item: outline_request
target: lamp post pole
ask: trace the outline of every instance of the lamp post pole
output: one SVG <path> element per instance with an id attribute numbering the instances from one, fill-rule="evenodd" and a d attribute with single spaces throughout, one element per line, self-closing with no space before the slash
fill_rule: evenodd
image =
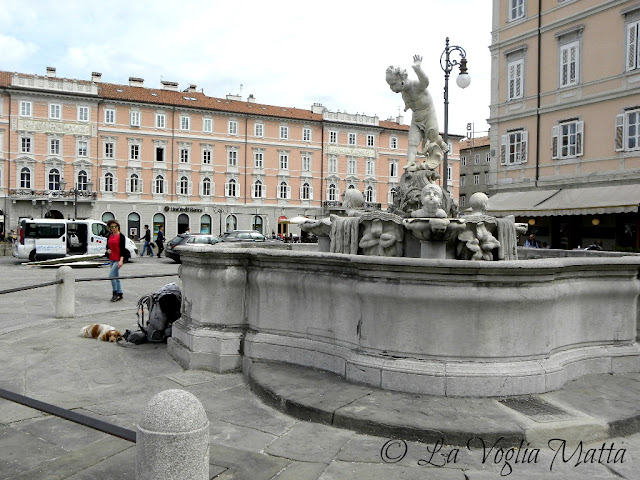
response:
<path id="1" fill-rule="evenodd" d="M 446 43 L 445 50 L 441 53 L 440 65 L 445 74 L 444 97 L 444 142 L 448 145 L 448 108 L 449 104 L 448 89 L 449 76 L 454 66 L 459 65 L 460 73 L 456 80 L 457 85 L 461 88 L 466 88 L 470 83 L 470 78 L 467 72 L 467 67 L 466 52 L 462 47 L 456 46 L 450 46 L 449 41 L 449 37 L 446 37 Z M 448 151 L 445 151 L 443 158 L 443 189 L 448 191 Z M 451 59 L 451 54 L 456 52 L 461 56 L 459 61 L 455 59 Z"/>

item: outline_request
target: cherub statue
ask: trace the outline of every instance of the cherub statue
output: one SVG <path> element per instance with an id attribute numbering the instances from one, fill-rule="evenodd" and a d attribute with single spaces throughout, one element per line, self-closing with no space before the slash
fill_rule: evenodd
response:
<path id="1" fill-rule="evenodd" d="M 345 210 L 348 217 L 361 216 L 364 212 L 363 208 L 364 202 L 364 196 L 359 190 L 355 189 L 347 189 L 344 194 L 343 206 Z"/>
<path id="2" fill-rule="evenodd" d="M 418 81 L 408 80 L 407 71 L 397 66 L 389 66 L 386 71 L 386 80 L 393 92 L 402 94 L 405 105 L 405 111 L 411 109 L 413 113 L 409 134 L 409 145 L 407 153 L 407 164 L 404 168 L 410 171 L 425 167 L 416 163 L 416 154 L 426 155 L 426 164 L 431 169 L 435 169 L 441 162 L 444 152 L 448 151 L 448 147 L 440 136 L 436 113 L 431 95 L 427 90 L 429 79 L 421 68 L 422 57 L 414 54 L 412 67 L 418 77 Z M 422 150 L 417 150 L 422 142 Z"/>
<path id="3" fill-rule="evenodd" d="M 421 201 L 423 208 L 412 212 L 410 217 L 425 218 L 446 218 L 447 215 L 445 211 L 441 208 L 443 200 L 443 193 L 441 187 L 436 184 L 430 183 L 423 188 L 421 192 Z"/>

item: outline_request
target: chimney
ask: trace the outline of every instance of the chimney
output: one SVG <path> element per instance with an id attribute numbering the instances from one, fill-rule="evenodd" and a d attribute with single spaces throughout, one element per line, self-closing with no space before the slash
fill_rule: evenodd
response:
<path id="1" fill-rule="evenodd" d="M 102 73 L 98 72 L 92 72 L 92 81 L 95 82 L 101 82 Z"/>
<path id="2" fill-rule="evenodd" d="M 234 100 L 241 101 L 242 99 L 241 95 L 239 95 L 227 94 L 226 97 L 227 100 Z"/>
<path id="3" fill-rule="evenodd" d="M 161 81 L 162 87 L 165 91 L 166 90 L 178 91 L 178 82 L 165 81 Z"/>
<path id="4" fill-rule="evenodd" d="M 255 103 L 255 101 L 256 101 L 254 96 L 252 95 L 254 94 L 250 94 L 247 99 L 247 102 L 250 103 Z"/>
<path id="5" fill-rule="evenodd" d="M 129 77 L 129 86 L 134 87 L 143 87 L 144 81 L 144 79 L 135 77 Z"/>
<path id="6" fill-rule="evenodd" d="M 197 91 L 197 85 L 195 84 L 190 84 L 187 91 L 190 93 L 193 93 Z"/>
<path id="7" fill-rule="evenodd" d="M 326 109 L 321 103 L 314 103 L 311 108 L 312 113 L 317 114 L 323 114 Z"/>
<path id="8" fill-rule="evenodd" d="M 404 119 L 403 115 L 398 115 L 396 118 L 396 123 L 400 124 L 400 125 L 404 124 Z"/>
<path id="9" fill-rule="evenodd" d="M 49 77 L 56 77 L 56 68 L 54 67 L 46 67 L 46 76 Z"/>

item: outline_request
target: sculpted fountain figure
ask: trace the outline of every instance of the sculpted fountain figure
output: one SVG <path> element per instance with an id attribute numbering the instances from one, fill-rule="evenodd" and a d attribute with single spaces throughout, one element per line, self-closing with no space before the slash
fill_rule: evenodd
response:
<path id="1" fill-rule="evenodd" d="M 393 92 L 402 94 L 405 105 L 405 111 L 411 109 L 413 113 L 409 134 L 409 144 L 407 154 L 407 164 L 404 168 L 409 171 L 414 171 L 418 169 L 427 167 L 433 170 L 441 163 L 444 152 L 448 150 L 448 147 L 440 136 L 435 108 L 430 94 L 427 90 L 429 79 L 421 68 L 422 56 L 414 55 L 412 67 L 418 77 L 417 81 L 408 79 L 407 71 L 397 66 L 389 66 L 386 71 L 386 80 Z M 425 164 L 418 164 L 416 158 L 417 154 L 426 156 Z"/>

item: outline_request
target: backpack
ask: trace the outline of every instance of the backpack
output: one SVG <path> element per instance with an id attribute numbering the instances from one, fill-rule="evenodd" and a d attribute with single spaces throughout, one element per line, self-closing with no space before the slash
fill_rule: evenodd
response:
<path id="1" fill-rule="evenodd" d="M 126 339 L 136 344 L 148 342 L 156 342 L 154 343 L 166 342 L 167 338 L 171 336 L 172 324 L 181 317 L 181 293 L 179 287 L 174 282 L 166 285 L 155 293 L 143 296 L 138 300 L 136 314 L 138 318 L 138 325 L 140 332 L 131 333 Z M 147 312 L 147 320 L 145 323 L 145 308 Z"/>

